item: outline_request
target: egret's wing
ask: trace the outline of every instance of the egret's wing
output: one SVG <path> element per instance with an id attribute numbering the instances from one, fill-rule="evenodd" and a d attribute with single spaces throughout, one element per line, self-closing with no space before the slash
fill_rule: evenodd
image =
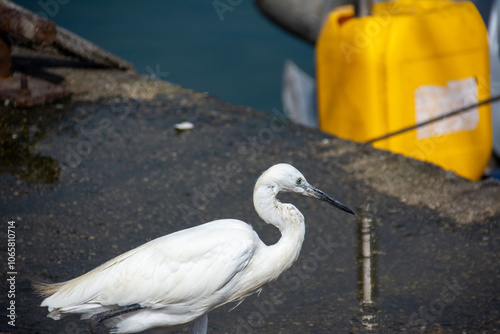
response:
<path id="1" fill-rule="evenodd" d="M 99 307 L 110 305 L 124 305 L 139 304 L 145 307 L 161 307 L 168 304 L 185 303 L 211 295 L 230 281 L 232 277 L 247 265 L 253 254 L 256 244 L 260 240 L 250 226 L 240 221 L 232 220 L 219 220 L 175 233 L 156 239 L 111 260 L 84 275 L 62 284 L 56 293 L 43 301 L 42 306 L 49 306 L 49 310 L 58 309 L 62 311 L 77 312 L 79 308 L 87 311 L 94 306 Z"/>

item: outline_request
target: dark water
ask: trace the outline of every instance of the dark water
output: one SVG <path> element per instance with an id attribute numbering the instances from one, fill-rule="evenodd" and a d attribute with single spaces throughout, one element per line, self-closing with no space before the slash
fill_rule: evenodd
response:
<path id="1" fill-rule="evenodd" d="M 229 1 L 223 0 L 218 3 L 228 4 L 227 11 L 218 13 L 212 0 L 178 0 L 170 1 L 154 0 L 143 2 L 130 0 L 118 1 L 78 0 L 20 0 L 16 2 L 35 12 L 48 18 L 132 63 L 139 72 L 161 78 L 194 90 L 208 92 L 230 103 L 249 106 L 268 113 L 274 108 L 281 109 L 281 89 L 283 64 L 286 59 L 291 59 L 310 75 L 314 76 L 314 48 L 273 24 L 258 11 L 252 0 Z M 492 0 L 474 0 L 484 19 L 488 20 Z"/>
<path id="2" fill-rule="evenodd" d="M 283 31 L 261 15 L 251 0 L 233 1 L 236 6 L 219 15 L 211 0 L 142 1 L 54 0 L 30 1 L 16 1 L 34 12 L 46 16 L 62 26 L 86 38 L 105 49 L 131 62 L 138 71 L 145 74 L 153 74 L 162 79 L 199 91 L 206 91 L 230 103 L 250 106 L 268 113 L 274 108 L 281 109 L 281 85 L 282 69 L 285 59 L 291 59 L 310 74 L 314 74 L 314 52 L 313 47 Z"/>

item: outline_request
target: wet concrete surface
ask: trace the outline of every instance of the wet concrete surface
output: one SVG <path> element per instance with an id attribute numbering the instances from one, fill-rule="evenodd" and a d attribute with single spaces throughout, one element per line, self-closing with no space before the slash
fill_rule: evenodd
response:
<path id="1" fill-rule="evenodd" d="M 15 221 L 16 261 L 16 328 L 9 326 L 4 315 L 0 328 L 3 332 L 36 333 L 87 333 L 87 323 L 76 316 L 57 321 L 46 318 L 46 308 L 39 307 L 41 300 L 30 287 L 33 281 L 59 282 L 82 274 L 109 259 L 156 237 L 218 218 L 238 218 L 251 223 L 266 243 L 274 243 L 279 237 L 278 230 L 261 222 L 253 208 L 252 190 L 259 173 L 277 162 L 290 162 L 305 174 L 310 182 L 357 211 L 358 219 L 316 200 L 284 194 L 281 199 L 295 204 L 306 217 L 306 237 L 301 254 L 296 264 L 260 294 L 251 296 L 235 309 L 229 304 L 209 314 L 209 333 L 490 333 L 500 331 L 500 184 L 494 181 L 469 182 L 439 168 L 290 124 L 278 110 L 265 114 L 247 108 L 229 105 L 210 96 L 123 72 L 83 70 L 62 73 L 74 94 L 73 99 L 36 109 L 24 110 L 2 107 L 0 114 L 2 149 L 0 163 L 0 215 L 3 228 L 7 230 L 8 221 Z M 184 121 L 193 122 L 194 130 L 177 132 L 173 126 Z M 6 291 L 7 269 L 1 271 L 2 291 Z M 5 313 L 9 300 L 2 298 L 1 306 Z M 7 246 L 5 241 L 1 244 L 2 254 L 6 254 Z"/>

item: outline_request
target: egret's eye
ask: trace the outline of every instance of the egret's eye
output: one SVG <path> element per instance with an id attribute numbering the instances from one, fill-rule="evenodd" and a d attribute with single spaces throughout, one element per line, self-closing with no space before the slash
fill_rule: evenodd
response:
<path id="1" fill-rule="evenodd" d="M 303 182 L 302 178 L 299 177 L 296 181 L 297 186 L 298 185 L 302 184 L 302 180 Z"/>

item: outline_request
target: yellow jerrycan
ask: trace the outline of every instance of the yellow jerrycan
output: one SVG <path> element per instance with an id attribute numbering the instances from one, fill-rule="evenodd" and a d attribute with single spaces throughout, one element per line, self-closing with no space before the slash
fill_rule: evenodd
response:
<path id="1" fill-rule="evenodd" d="M 343 6 L 331 12 L 322 29 L 316 45 L 316 56 L 318 95 L 318 114 L 320 129 L 346 139 L 363 142 L 439 116 L 459 108 L 490 98 L 489 56 L 487 31 L 480 15 L 474 5 L 469 1 L 457 2 L 442 0 L 399 0 L 376 3 L 373 7 L 373 15 L 362 17 L 354 17 L 354 6 Z M 375 147 L 433 163 L 472 180 L 479 180 L 491 156 L 492 146 L 491 110 L 488 103 L 455 116 L 373 143 Z"/>

